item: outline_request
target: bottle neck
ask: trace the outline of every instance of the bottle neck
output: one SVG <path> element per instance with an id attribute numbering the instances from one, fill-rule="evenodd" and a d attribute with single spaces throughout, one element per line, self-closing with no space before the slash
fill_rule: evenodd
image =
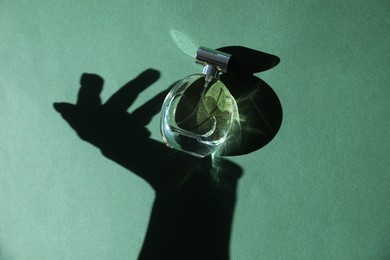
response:
<path id="1" fill-rule="evenodd" d="M 211 65 L 207 65 L 205 66 L 204 67 L 202 73 L 206 75 L 206 77 L 209 77 L 218 78 L 218 76 L 219 72 L 215 66 Z"/>

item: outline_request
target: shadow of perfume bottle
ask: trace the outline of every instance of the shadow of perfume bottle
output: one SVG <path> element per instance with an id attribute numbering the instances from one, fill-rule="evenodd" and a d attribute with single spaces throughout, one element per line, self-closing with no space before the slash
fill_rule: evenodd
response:
<path id="1" fill-rule="evenodd" d="M 280 60 L 277 56 L 241 46 L 227 46 L 218 49 L 218 50 L 231 54 L 228 73 L 222 74 L 220 79 L 227 87 L 237 103 L 240 121 L 240 128 L 235 129 L 230 139 L 226 140 L 225 144 L 221 150 L 220 155 L 228 156 L 241 155 L 250 153 L 260 149 L 269 143 L 276 135 L 281 127 L 283 115 L 281 104 L 276 94 L 269 85 L 254 74 L 270 69 L 279 64 Z"/>
<path id="2" fill-rule="evenodd" d="M 199 158 L 167 148 L 164 144 L 152 139 L 146 126 L 156 113 L 160 112 L 162 103 L 167 91 L 163 91 L 129 114 L 127 110 L 134 102 L 138 94 L 158 80 L 160 74 L 157 70 L 147 69 L 136 78 L 125 85 L 103 103 L 99 96 L 103 88 L 104 78 L 94 74 L 83 74 L 76 104 L 64 103 L 55 103 L 54 108 L 75 131 L 81 139 L 100 149 L 103 155 L 126 168 L 146 181 L 155 191 L 156 195 L 151 214 L 149 224 L 139 259 L 229 259 L 229 247 L 238 180 L 242 174 L 242 169 L 236 164 L 223 158 Z"/>

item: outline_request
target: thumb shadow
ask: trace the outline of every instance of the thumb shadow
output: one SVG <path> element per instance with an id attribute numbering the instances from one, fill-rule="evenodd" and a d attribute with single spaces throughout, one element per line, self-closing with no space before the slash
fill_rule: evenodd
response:
<path id="1" fill-rule="evenodd" d="M 137 108 L 131 114 L 127 111 L 141 92 L 158 80 L 160 74 L 157 70 L 148 69 L 122 87 L 103 104 L 99 96 L 103 88 L 104 79 L 97 74 L 83 74 L 80 81 L 81 85 L 76 104 L 64 103 L 55 103 L 54 107 L 76 132 L 81 139 L 97 147 L 105 157 L 119 164 L 145 180 L 154 190 L 156 194 L 144 243 L 138 259 L 228 259 L 231 229 L 236 198 L 236 189 L 238 180 L 242 173 L 242 169 L 232 162 L 222 158 L 199 158 L 167 148 L 164 144 L 151 138 L 147 126 L 155 114 L 159 112 L 167 90 L 163 91 Z"/>

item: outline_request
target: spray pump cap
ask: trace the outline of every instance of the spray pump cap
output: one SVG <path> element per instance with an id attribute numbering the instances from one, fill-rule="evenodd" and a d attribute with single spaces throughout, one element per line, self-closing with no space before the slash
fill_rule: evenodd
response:
<path id="1" fill-rule="evenodd" d="M 231 54 L 229 54 L 216 50 L 204 47 L 199 47 L 197 51 L 196 58 L 196 63 L 204 65 L 203 73 L 207 75 L 217 75 L 219 71 L 220 72 L 227 73 L 229 60 L 230 60 Z"/>

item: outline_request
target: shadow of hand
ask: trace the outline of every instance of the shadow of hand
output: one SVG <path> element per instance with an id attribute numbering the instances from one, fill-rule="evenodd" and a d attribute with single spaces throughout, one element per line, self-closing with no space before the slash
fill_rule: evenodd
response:
<path id="1" fill-rule="evenodd" d="M 106 140 L 106 138 L 114 138 L 123 141 L 123 136 L 127 139 L 144 139 L 149 137 L 149 133 L 145 126 L 150 121 L 152 116 L 158 112 L 159 107 L 153 107 L 154 100 L 150 101 L 142 107 L 130 114 L 126 111 L 134 101 L 138 94 L 154 82 L 159 78 L 159 71 L 147 70 L 140 75 L 135 79 L 129 82 L 113 95 L 109 99 L 106 103 L 102 104 L 101 100 L 99 96 L 103 88 L 103 80 L 100 76 L 93 74 L 83 74 L 80 81 L 81 85 L 76 104 L 62 103 L 55 103 L 54 107 L 73 128 L 82 139 L 100 148 L 104 148 L 112 142 L 118 140 Z M 157 98 L 161 98 L 160 94 Z"/>
<path id="2" fill-rule="evenodd" d="M 127 110 L 135 100 L 139 93 L 156 81 L 159 77 L 159 72 L 155 70 L 149 69 L 140 74 L 138 77 L 126 84 L 115 93 L 103 104 L 99 96 L 103 88 L 103 79 L 99 76 L 95 74 L 83 74 L 80 81 L 81 85 L 76 104 L 64 103 L 55 103 L 54 107 L 77 133 L 81 139 L 90 143 L 99 148 L 105 156 L 133 172 L 143 178 L 155 188 L 155 175 L 150 176 L 151 172 L 154 174 L 165 160 L 164 156 L 173 153 L 162 144 L 149 138 L 150 134 L 146 127 L 154 115 L 160 110 L 166 91 L 161 93 L 130 113 Z"/>
<path id="3" fill-rule="evenodd" d="M 243 171 L 239 166 L 225 159 L 197 158 L 190 155 L 167 148 L 164 144 L 150 138 L 150 134 L 146 127 L 154 115 L 160 111 L 162 103 L 167 91 L 162 92 L 129 114 L 127 110 L 135 100 L 139 93 L 155 82 L 159 77 L 160 72 L 150 69 L 143 72 L 139 76 L 122 87 L 103 104 L 99 96 L 103 88 L 103 80 L 100 76 L 93 74 L 83 74 L 76 104 L 64 103 L 55 103 L 54 107 L 77 133 L 81 139 L 90 143 L 100 149 L 105 156 L 128 169 L 149 183 L 155 190 L 156 196 L 148 229 L 139 259 L 228 259 L 231 226 L 235 202 L 236 184 Z"/>

